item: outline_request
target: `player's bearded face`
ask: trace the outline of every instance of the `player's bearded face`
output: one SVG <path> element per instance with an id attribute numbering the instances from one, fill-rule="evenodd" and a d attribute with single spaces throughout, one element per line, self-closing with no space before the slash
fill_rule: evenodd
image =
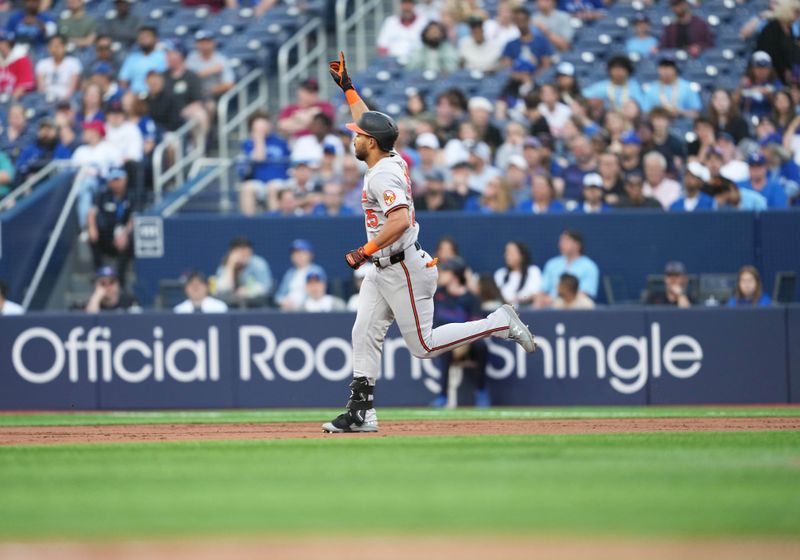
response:
<path id="1" fill-rule="evenodd" d="M 366 159 L 368 151 L 367 149 L 367 145 L 369 141 L 369 138 L 357 135 L 354 140 L 354 155 L 358 160 L 363 161 Z"/>

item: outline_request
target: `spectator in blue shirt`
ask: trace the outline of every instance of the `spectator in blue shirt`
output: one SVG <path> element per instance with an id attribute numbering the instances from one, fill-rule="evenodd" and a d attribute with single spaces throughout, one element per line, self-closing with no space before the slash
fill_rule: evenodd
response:
<path id="1" fill-rule="evenodd" d="M 132 52 L 126 57 L 119 74 L 119 81 L 123 88 L 129 88 L 136 94 L 147 93 L 148 89 L 146 81 L 148 75 L 151 71 L 162 72 L 167 71 L 167 61 L 165 52 L 161 49 L 156 49 L 158 38 L 158 32 L 154 27 L 144 26 L 138 31 L 137 42 L 140 50 Z"/>
<path id="2" fill-rule="evenodd" d="M 551 58 L 554 53 L 553 45 L 539 32 L 531 24 L 531 12 L 521 5 L 513 10 L 513 20 L 520 32 L 520 37 L 507 43 L 503 51 L 501 61 L 505 67 L 510 67 L 514 61 L 520 59 L 530 62 L 536 66 L 538 74 L 551 65 Z"/>
<path id="3" fill-rule="evenodd" d="M 561 197 L 566 200 L 577 201 L 581 200 L 584 182 L 584 178 L 587 174 L 596 172 L 598 168 L 598 164 L 597 157 L 590 141 L 586 136 L 580 135 L 573 139 L 570 148 L 574 157 L 574 162 L 565 169 L 563 174 L 564 184 L 564 189 Z"/>
<path id="4" fill-rule="evenodd" d="M 299 310 L 306 296 L 306 282 L 308 275 L 313 273 L 325 277 L 325 271 L 318 265 L 313 262 L 314 255 L 311 243 L 303 239 L 295 239 L 291 246 L 291 259 L 292 267 L 287 270 L 275 295 L 275 300 L 283 310 L 288 311 Z"/>
<path id="5" fill-rule="evenodd" d="M 585 88 L 582 93 L 585 98 L 601 100 L 607 109 L 622 110 L 624 104 L 629 100 L 637 102 L 640 106 L 644 106 L 644 94 L 638 82 L 631 77 L 634 71 L 633 64 L 627 56 L 618 55 L 610 58 L 607 64 L 608 79 L 596 82 Z"/>
<path id="6" fill-rule="evenodd" d="M 580 290 L 592 299 L 596 298 L 599 281 L 599 271 L 597 265 L 588 257 L 583 254 L 583 238 L 580 232 L 573 230 L 564 230 L 559 239 L 559 250 L 561 254 L 548 260 L 544 267 L 542 288 L 543 292 L 537 295 L 536 301 L 537 307 L 546 307 L 551 305 L 557 296 L 558 285 L 562 275 L 567 272 L 578 278 Z"/>
<path id="7" fill-rule="evenodd" d="M 686 172 L 684 176 L 684 188 L 685 194 L 673 203 L 670 207 L 670 211 L 677 212 L 688 212 L 714 210 L 716 207 L 715 199 L 701 191 L 711 179 L 709 170 L 703 165 L 697 161 L 693 161 L 688 164 Z"/>
<path id="8" fill-rule="evenodd" d="M 738 273 L 734 295 L 728 300 L 727 307 L 753 307 L 770 306 L 772 302 L 771 298 L 763 292 L 763 285 L 758 271 L 755 267 L 747 265 L 742 267 Z"/>
<path id="9" fill-rule="evenodd" d="M 39 10 L 39 0 L 25 0 L 23 10 L 15 12 L 11 15 L 6 24 L 6 30 L 13 33 L 17 44 L 28 44 L 33 47 L 44 46 L 50 37 L 56 33 L 57 27 L 56 23 L 52 16 Z"/>
<path id="10" fill-rule="evenodd" d="M 768 206 L 766 198 L 754 190 L 748 189 L 741 189 L 732 181 L 720 176 L 711 178 L 710 189 L 714 196 L 717 210 L 734 210 L 757 211 L 763 211 L 767 210 Z"/>
<path id="11" fill-rule="evenodd" d="M 241 146 L 242 154 L 239 165 L 239 178 L 244 181 L 240 194 L 240 208 L 243 214 L 252 215 L 256 213 L 258 200 L 266 200 L 266 186 L 270 181 L 287 179 L 290 162 L 291 151 L 285 140 L 273 133 L 273 125 L 268 113 L 260 111 L 253 114 L 249 120 L 249 138 L 243 141 Z"/>
<path id="12" fill-rule="evenodd" d="M 649 111 L 657 107 L 665 108 L 673 117 L 680 117 L 693 118 L 697 117 L 702 108 L 702 102 L 698 93 L 692 89 L 690 82 L 680 77 L 678 67 L 674 57 L 662 57 L 658 65 L 658 80 L 649 83 L 646 87 L 643 110 Z"/>
<path id="13" fill-rule="evenodd" d="M 628 54 L 637 54 L 642 58 L 650 56 L 658 51 L 658 40 L 651 33 L 650 21 L 647 15 L 643 12 L 637 12 L 633 17 L 633 23 L 635 35 L 627 39 L 625 45 L 625 49 Z"/>
<path id="14" fill-rule="evenodd" d="M 751 116 L 762 116 L 769 115 L 772 111 L 772 100 L 774 93 L 784 86 L 781 82 L 773 66 L 772 59 L 769 54 L 763 51 L 755 51 L 751 58 L 736 95 L 740 100 L 742 112 Z"/>
<path id="15" fill-rule="evenodd" d="M 558 9 L 565 12 L 584 21 L 592 21 L 604 17 L 606 12 L 603 0 L 558 0 Z"/>
<path id="16" fill-rule="evenodd" d="M 597 173 L 589 173 L 583 177 L 583 201 L 574 208 L 573 212 L 583 214 L 592 214 L 609 212 L 613 209 L 604 202 L 604 185 L 602 177 Z"/>
<path id="17" fill-rule="evenodd" d="M 520 212 L 537 214 L 556 213 L 564 213 L 565 209 L 563 204 L 559 200 L 555 199 L 555 191 L 550 176 L 546 174 L 537 174 L 532 177 L 531 184 L 531 199 L 521 202 L 516 209 Z"/>
<path id="18" fill-rule="evenodd" d="M 269 265 L 264 258 L 254 254 L 253 244 L 248 238 L 243 236 L 232 239 L 229 245 L 229 249 L 218 268 L 216 276 L 216 294 L 222 299 L 230 303 L 240 303 L 248 306 L 263 305 L 272 289 L 273 279 Z"/>
<path id="19" fill-rule="evenodd" d="M 788 207 L 788 198 L 781 184 L 775 181 L 769 179 L 765 156 L 761 151 L 750 153 L 747 159 L 750 177 L 749 179 L 738 183 L 738 186 L 743 189 L 750 189 L 756 191 L 766 198 L 769 208 L 771 209 Z"/>
<path id="20" fill-rule="evenodd" d="M 318 216 L 350 216 L 354 215 L 354 211 L 350 208 L 344 205 L 344 195 L 341 183 L 334 181 L 330 181 L 322 185 L 321 202 L 312 209 L 312 214 Z"/>

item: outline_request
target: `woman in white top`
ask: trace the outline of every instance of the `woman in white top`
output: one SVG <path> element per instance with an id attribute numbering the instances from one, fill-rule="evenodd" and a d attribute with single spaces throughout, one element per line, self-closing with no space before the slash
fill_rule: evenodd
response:
<path id="1" fill-rule="evenodd" d="M 497 270 L 494 275 L 495 282 L 506 302 L 510 304 L 530 304 L 533 300 L 534 296 L 541 291 L 541 271 L 538 266 L 530 264 L 530 253 L 526 245 L 518 241 L 509 241 L 505 249 L 505 260 L 506 266 Z"/>

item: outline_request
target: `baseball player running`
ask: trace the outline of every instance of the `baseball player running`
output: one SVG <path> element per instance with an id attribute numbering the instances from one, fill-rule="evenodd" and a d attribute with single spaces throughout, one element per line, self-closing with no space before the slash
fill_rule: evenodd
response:
<path id="1" fill-rule="evenodd" d="M 396 321 L 406 344 L 413 356 L 428 359 L 478 339 L 492 336 L 514 340 L 530 353 L 535 351 L 534 337 L 511 306 L 505 305 L 484 319 L 465 323 L 455 323 L 433 328 L 433 298 L 437 284 L 437 260 L 430 257 L 417 242 L 419 226 L 415 218 L 410 179 L 406 163 L 393 149 L 399 133 L 395 121 L 383 113 L 369 110 L 354 88 L 346 70 L 344 56 L 341 52 L 339 60 L 330 63 L 331 76 L 344 92 L 355 122 L 347 124 L 347 128 L 356 133 L 353 143 L 356 158 L 367 164 L 362 197 L 368 243 L 345 254 L 346 263 L 355 270 L 368 261 L 373 263 L 361 286 L 356 319 L 352 330 L 354 378 L 350 385 L 350 396 L 344 413 L 322 425 L 324 432 L 378 432 L 378 422 L 373 394 L 380 368 L 382 347 L 385 335 L 392 321 Z"/>

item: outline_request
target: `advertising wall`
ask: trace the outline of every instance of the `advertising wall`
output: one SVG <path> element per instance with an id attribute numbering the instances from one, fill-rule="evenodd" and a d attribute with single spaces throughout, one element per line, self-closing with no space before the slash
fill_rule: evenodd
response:
<path id="1" fill-rule="evenodd" d="M 41 315 L 0 318 L 0 409 L 118 409 L 343 406 L 351 373 L 350 332 L 354 316 L 349 313 L 321 314 L 233 313 L 214 316 L 147 314 L 131 316 Z M 490 345 L 489 389 L 496 405 L 682 404 L 687 403 L 789 403 L 790 372 L 794 379 L 792 401 L 796 403 L 800 381 L 800 308 L 664 310 L 642 309 L 583 312 L 531 312 L 521 314 L 536 333 L 540 351 L 529 356 L 513 343 L 492 339 Z M 379 405 L 425 406 L 438 391 L 440 377 L 437 361 L 412 359 L 394 325 L 387 336 L 376 399 Z M 470 404 L 470 378 L 467 374 L 462 388 L 463 404 Z"/>

